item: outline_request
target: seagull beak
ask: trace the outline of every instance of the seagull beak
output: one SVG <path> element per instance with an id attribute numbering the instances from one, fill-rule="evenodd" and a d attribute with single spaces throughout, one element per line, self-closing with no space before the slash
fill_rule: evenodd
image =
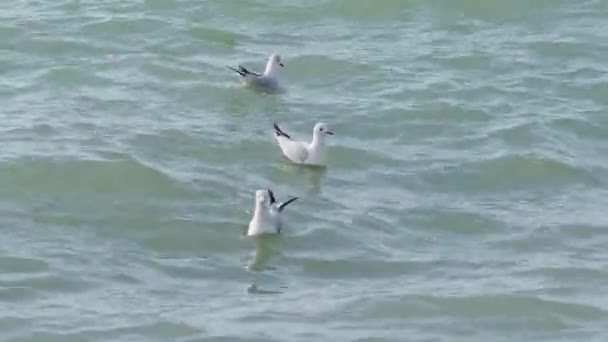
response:
<path id="1" fill-rule="evenodd" d="M 334 133 L 330 131 L 326 131 L 325 133 L 329 135 L 334 135 Z"/>

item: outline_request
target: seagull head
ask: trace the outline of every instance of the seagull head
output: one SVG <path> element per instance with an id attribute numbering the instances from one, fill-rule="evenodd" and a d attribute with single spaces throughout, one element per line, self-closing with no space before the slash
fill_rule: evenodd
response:
<path id="1" fill-rule="evenodd" d="M 284 67 L 284 64 L 282 62 L 281 56 L 277 54 L 272 54 L 271 57 L 272 62 L 277 65 L 281 67 Z"/>
<path id="2" fill-rule="evenodd" d="M 263 204 L 267 202 L 268 194 L 266 190 L 257 190 L 255 193 L 255 199 L 256 203 Z"/>
<path id="3" fill-rule="evenodd" d="M 272 77 L 276 77 L 278 74 L 279 67 L 283 67 L 284 65 L 280 56 L 280 55 L 276 54 L 272 54 L 269 58 L 264 73 L 264 75 Z"/>
<path id="4" fill-rule="evenodd" d="M 313 135 L 321 136 L 328 135 L 332 135 L 335 134 L 331 131 L 329 129 L 325 123 L 321 122 L 318 122 L 314 127 L 313 131 Z"/>

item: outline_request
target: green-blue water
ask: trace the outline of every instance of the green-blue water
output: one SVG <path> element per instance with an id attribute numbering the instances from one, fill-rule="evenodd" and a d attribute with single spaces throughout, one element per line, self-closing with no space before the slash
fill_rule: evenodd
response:
<path id="1" fill-rule="evenodd" d="M 143 1 L 8 0 L 0 3 L 0 341 L 607 341 L 608 333 L 608 2 L 603 0 L 479 1 L 316 0 L 244 1 L 151 0 Z M 271 136 L 274 121 L 298 138 L 309 139 L 314 122 L 325 121 L 336 134 L 328 143 L 329 162 L 326 171 L 293 166 L 285 161 Z M 253 240 L 242 235 L 251 216 L 254 190 L 271 187 L 280 199 L 298 195 L 301 199 L 287 208 L 285 233 L 279 238 Z M 280 53 L 286 66 L 280 71 L 286 93 L 266 96 L 242 87 L 225 65 L 241 64 L 260 71 L 272 52 Z"/>

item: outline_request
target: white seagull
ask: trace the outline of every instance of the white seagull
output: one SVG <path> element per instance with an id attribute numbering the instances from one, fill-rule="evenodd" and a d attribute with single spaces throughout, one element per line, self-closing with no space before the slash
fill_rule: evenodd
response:
<path id="1" fill-rule="evenodd" d="M 253 216 L 249 224 L 247 232 L 247 236 L 255 236 L 263 234 L 277 234 L 281 232 L 282 226 L 282 219 L 281 214 L 285 207 L 294 201 L 298 199 L 298 197 L 293 197 L 282 203 L 277 203 L 272 191 L 269 189 L 267 190 L 257 190 L 255 194 L 255 207 Z"/>
<path id="2" fill-rule="evenodd" d="M 244 78 L 242 79 L 246 85 L 273 90 L 279 89 L 278 77 L 279 71 L 279 67 L 284 67 L 279 54 L 272 54 L 269 58 L 264 72 L 261 74 L 249 71 L 241 65 L 238 65 L 238 69 L 228 66 L 227 66 L 230 70 L 234 71 Z"/>
<path id="3" fill-rule="evenodd" d="M 324 164 L 324 155 L 323 151 L 325 136 L 335 134 L 328 129 L 325 123 L 319 122 L 314 126 L 312 140 L 310 143 L 302 141 L 295 141 L 275 123 L 274 126 L 276 140 L 284 155 L 291 161 L 298 164 L 315 165 L 320 166 Z"/>

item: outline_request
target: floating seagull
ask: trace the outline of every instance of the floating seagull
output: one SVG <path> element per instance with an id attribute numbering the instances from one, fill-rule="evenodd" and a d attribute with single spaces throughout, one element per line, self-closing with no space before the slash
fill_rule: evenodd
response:
<path id="1" fill-rule="evenodd" d="M 282 203 L 277 203 L 273 193 L 270 189 L 267 190 L 257 190 L 255 194 L 255 207 L 253 216 L 249 224 L 247 232 L 247 236 L 255 236 L 263 234 L 275 234 L 280 233 L 282 226 L 282 221 L 281 214 L 285 207 L 299 198 L 293 197 Z"/>
<path id="2" fill-rule="evenodd" d="M 243 77 L 243 80 L 245 84 L 257 87 L 275 90 L 279 88 L 278 79 L 279 67 L 284 67 L 280 56 L 276 54 L 272 54 L 269 58 L 264 72 L 261 74 L 249 71 L 240 64 L 237 69 L 230 66 L 226 66 L 231 70 L 234 71 Z"/>
<path id="3" fill-rule="evenodd" d="M 334 134 L 333 132 L 329 131 L 325 124 L 320 122 L 314 126 L 313 133 L 312 142 L 308 143 L 303 141 L 295 141 L 275 123 L 274 125 L 275 133 L 275 137 L 281 149 L 286 157 L 291 161 L 298 164 L 316 165 L 319 166 L 324 164 L 323 148 L 325 136 Z"/>

